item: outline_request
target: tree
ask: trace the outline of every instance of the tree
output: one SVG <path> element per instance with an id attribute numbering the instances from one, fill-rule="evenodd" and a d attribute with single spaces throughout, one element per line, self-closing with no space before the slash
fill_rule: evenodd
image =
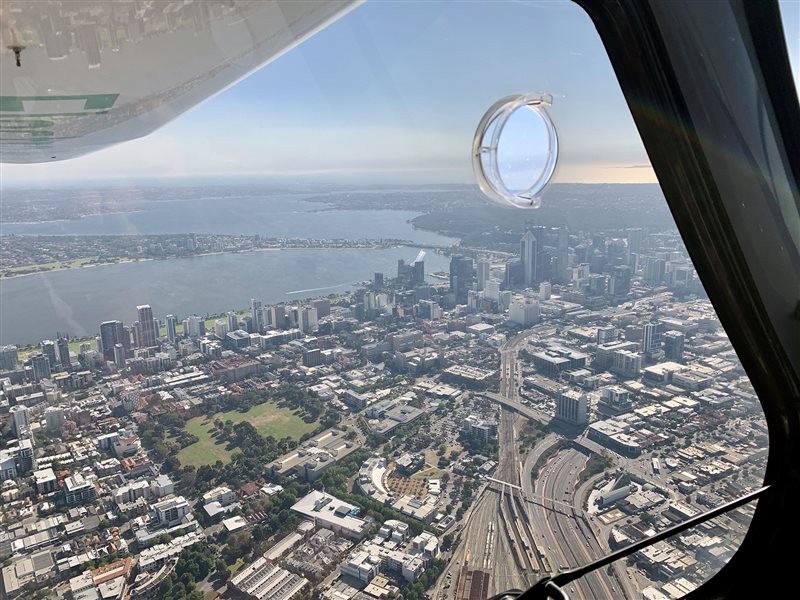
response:
<path id="1" fill-rule="evenodd" d="M 229 576 L 229 572 L 226 563 L 221 559 L 217 559 L 215 563 L 215 570 L 217 579 L 224 583 L 228 580 Z"/>

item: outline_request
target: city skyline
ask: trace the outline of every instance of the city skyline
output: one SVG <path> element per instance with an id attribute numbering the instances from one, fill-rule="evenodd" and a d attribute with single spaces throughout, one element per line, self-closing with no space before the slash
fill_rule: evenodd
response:
<path id="1" fill-rule="evenodd" d="M 292 600 L 306 587 L 348 598 L 380 598 L 386 589 L 420 600 L 425 592 L 450 600 L 529 586 L 541 577 L 576 567 L 733 499 L 762 479 L 768 448 L 767 429 L 758 400 L 694 272 L 678 232 L 627 228 L 622 236 L 533 225 L 522 233 L 452 254 L 449 273 L 426 280 L 423 254 L 338 295 L 269 305 L 250 293 L 246 309 L 206 319 L 193 315 L 164 315 L 158 301 L 146 306 L 130 295 L 136 322 L 107 321 L 99 324 L 99 341 L 44 340 L 32 351 L 0 346 L 0 381 L 9 417 L 0 424 L 4 519 L 29 521 L 40 533 L 32 537 L 22 526 L 10 530 L 18 551 L 2 570 L 3 592 L 14 599 L 47 585 L 89 590 L 100 586 L 112 569 L 116 589 L 138 591 L 168 578 L 174 600 L 207 585 L 227 599 L 242 591 L 264 600 Z M 700 532 L 689 532 L 634 553 L 633 562 L 593 573 L 572 585 L 586 599 L 675 595 L 698 587 L 730 558 L 746 533 L 751 513 L 743 506 Z M 71 530 L 92 528 L 111 563 L 98 569 Z M 52 505 L 63 508 L 64 528 L 47 525 L 54 517 L 22 514 L 20 497 L 41 510 Z M 47 565 L 69 558 L 76 567 L 68 572 L 42 568 L 34 579 L 27 561 Z M 180 576 L 202 559 L 213 562 L 190 580 Z M 207 243 L 201 236 L 186 236 L 182 243 L 196 247 Z M 259 587 L 262 577 L 280 587 L 280 594 Z M 99 519 L 111 506 L 114 522 Z M 523 265 L 537 265 L 525 280 Z M 302 559 L 304 576 L 293 574 Z"/>

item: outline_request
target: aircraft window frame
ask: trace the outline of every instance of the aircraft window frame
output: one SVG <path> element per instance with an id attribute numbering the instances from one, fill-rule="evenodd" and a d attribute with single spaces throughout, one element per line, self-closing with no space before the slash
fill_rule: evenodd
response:
<path id="1" fill-rule="evenodd" d="M 800 530 L 796 511 L 790 509 L 798 475 L 795 457 L 800 456 L 800 373 L 800 302 L 795 291 L 800 289 L 800 265 L 795 248 L 786 244 L 790 225 L 775 214 L 778 197 L 799 207 L 798 186 L 800 179 L 800 109 L 796 95 L 785 93 L 793 83 L 778 2 L 750 4 L 737 0 L 713 5 L 725 9 L 739 30 L 732 32 L 719 27 L 719 34 L 750 36 L 739 42 L 758 87 L 769 120 L 763 130 L 780 152 L 786 178 L 779 186 L 762 185 L 758 198 L 723 197 L 718 174 L 713 171 L 701 141 L 715 141 L 713 128 L 700 132 L 690 110 L 692 87 L 681 89 L 681 74 L 668 50 L 699 51 L 690 36 L 681 37 L 676 23 L 706 34 L 719 24 L 707 24 L 705 28 L 689 20 L 691 2 L 641 3 L 630 0 L 599 2 L 576 0 L 592 19 L 605 46 L 679 230 L 711 300 L 761 400 L 769 427 L 770 449 L 765 482 L 775 488 L 759 502 L 746 538 L 734 556 L 714 577 L 686 598 L 743 597 L 749 591 L 781 590 L 781 577 L 792 571 L 786 558 L 768 550 Z M 760 270 L 749 267 L 745 258 L 771 253 L 774 263 Z M 732 180 L 772 176 L 756 170 L 732 170 L 728 172 Z M 666 32 L 664 13 L 677 10 L 673 29 Z M 764 572 L 776 574 L 773 580 L 752 575 Z M 765 281 L 780 281 L 778 289 L 767 287 Z M 731 168 L 732 157 L 718 161 Z M 715 99 L 705 97 L 706 109 Z M 762 228 L 766 225 L 773 229 L 766 235 Z M 753 140 L 736 140 L 743 145 Z"/>

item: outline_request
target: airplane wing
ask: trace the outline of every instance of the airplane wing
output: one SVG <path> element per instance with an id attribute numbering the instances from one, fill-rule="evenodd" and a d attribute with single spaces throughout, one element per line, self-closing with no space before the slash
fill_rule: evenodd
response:
<path id="1" fill-rule="evenodd" d="M 66 2 L 36 2 L 8 0 L 0 4 L 0 162 L 31 163 L 72 158 L 151 133 L 190 108 L 230 86 L 264 64 L 270 62 L 354 8 L 362 0 L 271 0 L 134 1 L 104 2 L 77 0 Z"/>

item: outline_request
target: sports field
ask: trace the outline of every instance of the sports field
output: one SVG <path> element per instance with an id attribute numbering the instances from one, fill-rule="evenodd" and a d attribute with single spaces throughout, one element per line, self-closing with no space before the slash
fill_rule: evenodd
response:
<path id="1" fill-rule="evenodd" d="M 214 419 L 219 419 L 224 422 L 229 419 L 235 424 L 244 421 L 250 422 L 261 435 L 278 438 L 291 437 L 296 440 L 306 433 L 313 431 L 319 422 L 307 423 L 290 409 L 280 407 L 273 402 L 266 402 L 252 408 L 246 412 L 232 411 L 217 414 L 212 417 L 201 416 L 190 419 L 184 427 L 188 432 L 198 437 L 199 441 L 182 449 L 177 456 L 182 465 L 193 465 L 197 467 L 206 464 L 212 464 L 219 460 L 226 462 L 230 460 L 231 451 L 226 449 L 226 442 L 217 441 Z"/>

